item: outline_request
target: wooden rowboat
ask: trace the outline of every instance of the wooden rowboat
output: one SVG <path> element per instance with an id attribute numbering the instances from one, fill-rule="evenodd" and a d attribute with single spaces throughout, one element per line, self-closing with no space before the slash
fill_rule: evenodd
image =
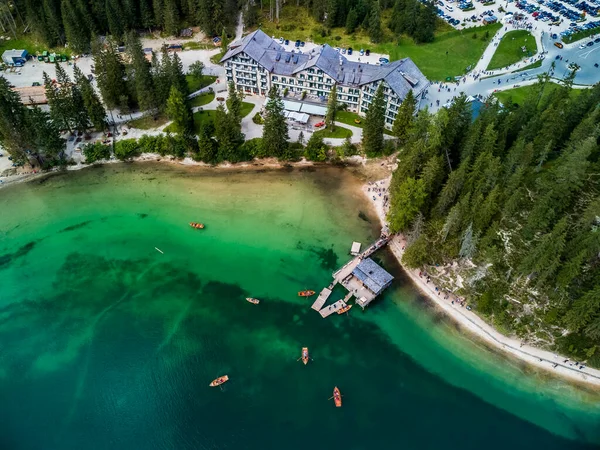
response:
<path id="1" fill-rule="evenodd" d="M 301 357 L 302 361 L 305 365 L 308 363 L 309 357 L 309 352 L 307 347 L 303 347 L 302 350 L 302 355 Z"/>
<path id="2" fill-rule="evenodd" d="M 224 375 L 222 376 L 217 378 L 210 383 L 210 386 L 213 387 L 219 386 L 223 384 L 229 380 L 228 375 Z"/>
<path id="3" fill-rule="evenodd" d="M 192 228 L 199 229 L 203 229 L 205 227 L 204 224 L 200 223 L 192 222 L 189 224 Z"/>
<path id="4" fill-rule="evenodd" d="M 302 297 L 307 297 L 311 296 L 315 294 L 315 291 L 311 290 L 306 290 L 298 292 L 298 295 Z"/>
<path id="5" fill-rule="evenodd" d="M 254 298 L 246 298 L 247 301 L 254 304 L 259 304 L 260 301 L 258 299 Z"/>
<path id="6" fill-rule="evenodd" d="M 337 388 L 339 387 L 334 387 L 333 393 L 333 397 L 335 404 L 336 407 L 341 407 L 342 405 L 342 400 L 340 390 Z"/>
<path id="7" fill-rule="evenodd" d="M 351 309 L 353 305 L 348 305 L 344 307 L 337 311 L 337 314 L 341 314 L 340 315 L 345 313 Z"/>

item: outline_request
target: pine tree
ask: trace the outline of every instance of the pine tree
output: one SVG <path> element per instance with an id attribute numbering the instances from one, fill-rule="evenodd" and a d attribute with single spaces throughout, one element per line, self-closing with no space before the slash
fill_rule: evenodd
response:
<path id="1" fill-rule="evenodd" d="M 408 229 L 419 212 L 424 203 L 426 198 L 426 194 L 423 181 L 410 178 L 406 178 L 397 188 L 393 193 L 390 212 L 388 216 L 390 230 L 393 232 L 403 231 Z"/>
<path id="2" fill-rule="evenodd" d="M 332 87 L 329 95 L 326 114 L 325 119 L 325 123 L 327 128 L 331 132 L 335 131 L 335 121 L 338 107 L 337 92 L 337 82 Z"/>
<path id="3" fill-rule="evenodd" d="M 191 111 L 185 99 L 175 86 L 172 86 L 167 104 L 166 111 L 168 116 L 173 122 L 172 126 L 175 132 L 181 134 L 190 134 L 192 131 L 193 120 Z"/>
<path id="4" fill-rule="evenodd" d="M 241 111 L 242 103 L 241 94 L 237 92 L 233 83 L 234 82 L 230 82 L 228 86 L 228 97 L 226 101 L 227 109 L 229 114 L 231 114 L 234 121 L 239 127 L 241 131 L 241 122 L 242 118 L 241 115 Z"/>
<path id="5" fill-rule="evenodd" d="M 90 45 L 91 31 L 88 25 L 82 20 L 82 16 L 85 17 L 75 6 L 72 2 L 74 0 L 62 0 L 61 7 L 63 25 L 70 48 L 77 52 L 85 52 L 89 51 Z"/>
<path id="6" fill-rule="evenodd" d="M 378 156 L 382 154 L 384 147 L 384 140 L 385 108 L 385 104 L 383 87 L 383 83 L 380 83 L 367 111 L 363 131 L 363 149 L 368 156 Z"/>
<path id="7" fill-rule="evenodd" d="M 168 35 L 177 36 L 179 29 L 179 12 L 177 2 L 174 0 L 163 0 L 164 30 Z"/>
<path id="8" fill-rule="evenodd" d="M 473 226 L 472 221 L 463 235 L 460 249 L 459 254 L 460 257 L 470 259 L 475 253 L 477 242 L 477 238 L 473 232 Z"/>
<path id="9" fill-rule="evenodd" d="M 158 107 L 154 84 L 149 64 L 145 57 L 141 43 L 136 33 L 132 31 L 128 33 L 126 41 L 127 45 L 127 51 L 131 61 L 129 69 L 129 74 L 133 81 L 139 106 L 141 111 L 153 111 Z"/>
<path id="10" fill-rule="evenodd" d="M 74 67 L 74 73 L 75 81 L 81 94 L 88 116 L 92 124 L 97 131 L 103 131 L 107 127 L 106 118 L 106 112 L 99 98 L 89 80 L 83 73 L 76 64 Z"/>
<path id="11" fill-rule="evenodd" d="M 347 16 L 345 25 L 347 34 L 351 34 L 354 33 L 359 24 L 359 19 L 357 11 L 355 7 L 351 8 Z"/>
<path id="12" fill-rule="evenodd" d="M 324 142 L 322 137 L 318 133 L 313 133 L 309 139 L 306 146 L 304 153 L 305 158 L 310 161 L 316 161 L 321 162 L 327 160 L 327 151 L 328 147 Z"/>
<path id="13" fill-rule="evenodd" d="M 29 128 L 32 132 L 33 140 L 32 153 L 42 168 L 46 168 L 58 165 L 63 165 L 67 163 L 64 157 L 65 142 L 60 136 L 60 131 L 58 127 L 47 112 L 41 110 L 38 106 L 35 106 L 28 111 L 27 119 L 29 123 Z"/>
<path id="14" fill-rule="evenodd" d="M 406 8 L 406 0 L 395 0 L 390 20 L 388 26 L 392 32 L 396 34 L 400 34 L 404 31 L 403 28 L 403 22 L 402 18 L 404 17 Z"/>
<path id="15" fill-rule="evenodd" d="M 72 132 L 70 117 L 69 106 L 67 103 L 68 99 L 64 95 L 64 90 L 61 90 L 50 78 L 46 72 L 44 72 L 43 77 L 47 102 L 51 113 L 52 119 L 58 123 L 62 129 L 68 130 Z M 59 74 L 57 74 L 57 83 L 58 79 Z"/>
<path id="16" fill-rule="evenodd" d="M 268 94 L 268 100 L 265 108 L 266 112 L 265 117 L 265 121 L 263 129 L 263 147 L 264 151 L 267 156 L 274 156 L 280 158 L 289 158 L 288 131 L 288 126 L 284 114 L 284 107 L 283 102 L 276 87 L 272 86 Z"/>
<path id="17" fill-rule="evenodd" d="M 95 42 L 92 47 L 97 83 L 104 102 L 109 109 L 115 108 L 123 104 L 123 97 L 127 98 L 127 103 L 129 103 L 129 95 L 125 81 L 125 67 L 117 51 L 116 43 L 108 38 L 105 45 Z"/>
<path id="18" fill-rule="evenodd" d="M 380 8 L 379 1 L 377 0 L 371 4 L 371 10 L 369 20 L 369 36 L 372 42 L 377 43 L 381 42 L 383 39 L 383 33 L 381 25 Z"/>
<path id="19" fill-rule="evenodd" d="M 243 142 L 243 136 L 241 133 L 235 118 L 232 114 L 227 113 L 222 103 L 217 108 L 215 114 L 215 134 L 218 145 L 218 161 L 238 162 L 238 150 Z"/>
<path id="20" fill-rule="evenodd" d="M 0 76 L 0 143 L 4 149 L 10 153 L 16 164 L 28 162 L 27 151 L 33 147 L 31 139 L 32 133 L 36 124 L 30 124 L 27 115 L 27 109 L 21 102 L 19 94 L 11 89 L 10 85 L 6 79 Z"/>
<path id="21" fill-rule="evenodd" d="M 414 122 L 414 116 L 416 105 L 416 101 L 412 90 L 409 90 L 406 96 L 402 102 L 394 121 L 392 131 L 394 135 L 398 140 L 399 145 L 404 145 L 407 141 Z"/>

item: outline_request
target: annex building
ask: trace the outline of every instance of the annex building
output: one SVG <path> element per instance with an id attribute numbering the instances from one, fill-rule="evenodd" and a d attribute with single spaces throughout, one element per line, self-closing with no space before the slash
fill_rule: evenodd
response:
<path id="1" fill-rule="evenodd" d="M 287 51 L 277 42 L 260 30 L 258 30 L 231 44 L 227 52 L 221 60 L 226 69 L 228 83 L 233 82 L 238 90 L 246 93 L 266 96 L 271 86 L 277 86 L 281 92 L 287 91 L 288 95 L 286 100 L 300 100 L 308 104 L 324 104 L 335 82 L 338 87 L 338 101 L 348 104 L 348 110 L 364 115 L 368 108 L 379 84 L 383 82 L 386 105 L 386 126 L 391 127 L 400 105 L 410 89 L 418 101 L 430 83 L 409 57 L 383 65 L 351 61 L 330 46 L 326 44 L 303 53 L 299 51 Z"/>

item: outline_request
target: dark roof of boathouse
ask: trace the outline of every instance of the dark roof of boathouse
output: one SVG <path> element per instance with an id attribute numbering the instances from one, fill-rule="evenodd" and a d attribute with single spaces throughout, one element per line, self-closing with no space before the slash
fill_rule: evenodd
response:
<path id="1" fill-rule="evenodd" d="M 394 277 L 386 271 L 371 259 L 370 258 L 366 258 L 359 263 L 352 273 L 356 277 L 370 290 L 376 294 L 380 293 L 391 284 Z"/>

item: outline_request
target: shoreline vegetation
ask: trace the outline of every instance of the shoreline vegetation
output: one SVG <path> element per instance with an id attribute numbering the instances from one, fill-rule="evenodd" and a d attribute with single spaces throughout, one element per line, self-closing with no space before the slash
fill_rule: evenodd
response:
<path id="1" fill-rule="evenodd" d="M 588 367 L 583 370 L 570 366 L 565 361 L 573 362 L 566 357 L 541 348 L 525 345 L 518 339 L 502 334 L 473 312 L 468 310 L 457 302 L 452 303 L 453 295 L 447 299 L 435 291 L 435 274 L 431 274 L 433 282 L 427 283 L 425 277 L 419 277 L 419 269 L 409 269 L 402 261 L 406 239 L 402 234 L 398 234 L 389 242 L 389 249 L 416 288 L 434 304 L 473 338 L 481 340 L 506 356 L 522 361 L 553 376 L 583 387 L 600 386 L 600 370 Z M 312 161 L 305 160 L 283 163 L 274 158 L 256 159 L 252 161 L 234 164 L 228 163 L 213 165 L 195 161 L 190 158 L 182 160 L 145 153 L 127 162 L 112 160 L 101 163 L 85 164 L 67 167 L 67 171 L 86 169 L 98 165 L 119 163 L 123 164 L 151 162 L 157 162 L 185 166 L 192 166 L 222 170 L 243 170 L 260 168 L 271 170 L 279 170 L 289 167 L 300 168 L 322 166 Z M 379 198 L 374 202 L 368 189 L 372 184 L 368 183 L 362 185 L 362 190 L 367 200 L 373 207 L 382 227 L 387 227 L 387 209 Z M 27 182 L 57 173 L 59 171 L 52 171 L 16 175 L 0 184 L 0 189 L 16 183 Z M 390 162 L 387 158 L 375 161 L 357 156 L 345 159 L 344 163 L 350 166 L 365 166 L 370 160 L 375 168 Z M 391 175 L 376 182 L 378 186 L 387 189 L 391 180 Z"/>
<path id="2" fill-rule="evenodd" d="M 402 261 L 407 240 L 403 234 L 396 234 L 388 246 L 398 263 L 409 277 L 416 288 L 462 328 L 506 355 L 509 355 L 535 367 L 542 369 L 556 377 L 560 377 L 587 386 L 600 386 L 600 370 L 588 367 L 583 370 L 571 366 L 563 361 L 573 362 L 569 358 L 541 348 L 528 346 L 516 338 L 504 335 L 487 323 L 483 319 L 473 312 L 460 305 L 453 294 L 446 299 L 436 291 L 435 280 L 435 274 L 431 273 L 432 280 L 428 283 L 425 276 L 420 277 L 421 270 L 408 268 Z M 382 228 L 388 227 L 387 209 L 378 198 L 373 205 Z M 380 188 L 388 189 L 392 176 L 376 182 Z M 372 193 L 368 192 L 370 184 L 365 184 L 362 191 L 372 204 Z"/>

